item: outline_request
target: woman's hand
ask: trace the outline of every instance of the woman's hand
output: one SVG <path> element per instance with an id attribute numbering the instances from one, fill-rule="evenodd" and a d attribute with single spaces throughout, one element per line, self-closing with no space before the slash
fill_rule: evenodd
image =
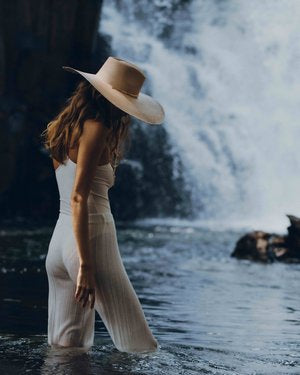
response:
<path id="1" fill-rule="evenodd" d="M 77 278 L 77 285 L 75 295 L 76 300 L 83 305 L 81 307 L 85 307 L 88 301 L 90 295 L 90 299 L 91 305 L 90 303 L 91 310 L 94 306 L 95 302 L 95 288 L 96 284 L 95 280 L 94 269 L 92 266 L 87 266 L 81 265 L 79 269 L 78 275 Z"/>

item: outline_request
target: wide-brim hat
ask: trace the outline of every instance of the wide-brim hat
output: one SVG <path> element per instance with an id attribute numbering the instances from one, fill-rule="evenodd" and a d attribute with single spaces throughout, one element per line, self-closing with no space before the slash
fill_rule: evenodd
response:
<path id="1" fill-rule="evenodd" d="M 136 65 L 124 60 L 109 56 L 96 74 L 88 73 L 69 67 L 63 66 L 63 69 L 74 73 L 78 73 L 91 83 L 104 97 L 114 105 L 123 111 L 149 124 L 161 124 L 165 116 L 164 110 L 161 104 L 150 96 L 140 91 L 146 78 L 144 72 Z"/>

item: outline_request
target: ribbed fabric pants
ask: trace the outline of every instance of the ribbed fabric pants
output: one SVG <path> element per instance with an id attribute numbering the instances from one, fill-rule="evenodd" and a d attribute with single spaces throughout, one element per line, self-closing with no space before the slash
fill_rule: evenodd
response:
<path id="1" fill-rule="evenodd" d="M 121 258 L 119 250 L 114 219 L 111 212 L 103 212 L 105 213 L 89 214 L 89 224 L 90 246 L 93 252 L 96 272 L 96 293 L 95 308 L 107 329 L 115 346 L 119 351 L 130 352 L 144 352 L 155 351 L 158 347 L 158 342 L 154 337 L 147 323 L 141 304 L 129 279 Z M 48 308 L 48 344 L 53 346 L 74 347 L 91 347 L 94 342 L 94 331 L 95 311 L 88 305 L 83 308 L 81 304 L 76 301 L 75 296 L 76 284 L 79 267 L 79 257 L 72 225 L 72 216 L 60 213 L 50 241 L 46 261 L 46 268 L 49 285 Z"/>

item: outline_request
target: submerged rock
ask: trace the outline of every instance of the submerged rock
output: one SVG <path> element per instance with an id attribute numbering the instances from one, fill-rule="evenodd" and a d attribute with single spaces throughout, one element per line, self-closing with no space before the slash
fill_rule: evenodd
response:
<path id="1" fill-rule="evenodd" d="M 289 234 L 285 235 L 281 235 L 259 231 L 254 231 L 246 234 L 237 241 L 235 248 L 231 255 L 233 257 L 241 259 L 245 259 L 264 262 L 281 261 L 291 263 L 300 263 L 300 219 L 292 215 L 287 215 L 290 221 L 290 225 L 287 229 Z"/>

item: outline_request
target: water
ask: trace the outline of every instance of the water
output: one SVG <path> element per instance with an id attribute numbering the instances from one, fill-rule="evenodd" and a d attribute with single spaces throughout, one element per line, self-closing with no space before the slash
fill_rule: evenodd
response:
<path id="1" fill-rule="evenodd" d="M 96 323 L 95 344 L 89 353 L 77 353 L 51 350 L 47 345 L 47 283 L 44 265 L 47 245 L 53 228 L 47 227 L 1 230 L 1 268 L 0 279 L 1 285 L 0 334 L 1 339 L 0 354 L 0 372 L 7 374 L 107 374 L 249 374 L 268 374 L 273 375 L 300 374 L 300 302 L 298 296 L 300 277 L 300 265 L 271 264 L 267 265 L 238 260 L 229 257 L 240 231 L 219 230 L 183 225 L 179 226 L 144 223 L 125 225 L 119 224 L 117 228 L 120 251 L 129 276 L 140 299 L 151 328 L 161 347 L 156 353 L 137 355 L 118 352 L 98 316 Z"/>
<path id="2" fill-rule="evenodd" d="M 299 31 L 300 4 L 298 0 L 199 0 L 129 1 L 107 0 L 104 4 L 100 31 L 108 35 L 114 54 L 139 64 L 146 72 L 149 82 L 145 89 L 164 105 L 166 112 L 166 127 L 174 148 L 179 154 L 186 167 L 186 181 L 193 189 L 194 206 L 198 213 L 198 220 L 229 220 L 233 225 L 242 221 L 249 226 L 283 231 L 286 225 L 285 213 L 300 214 L 300 202 L 298 195 L 300 180 L 300 160 L 298 150 L 300 108 L 298 103 L 300 82 L 299 59 L 300 54 Z"/>

